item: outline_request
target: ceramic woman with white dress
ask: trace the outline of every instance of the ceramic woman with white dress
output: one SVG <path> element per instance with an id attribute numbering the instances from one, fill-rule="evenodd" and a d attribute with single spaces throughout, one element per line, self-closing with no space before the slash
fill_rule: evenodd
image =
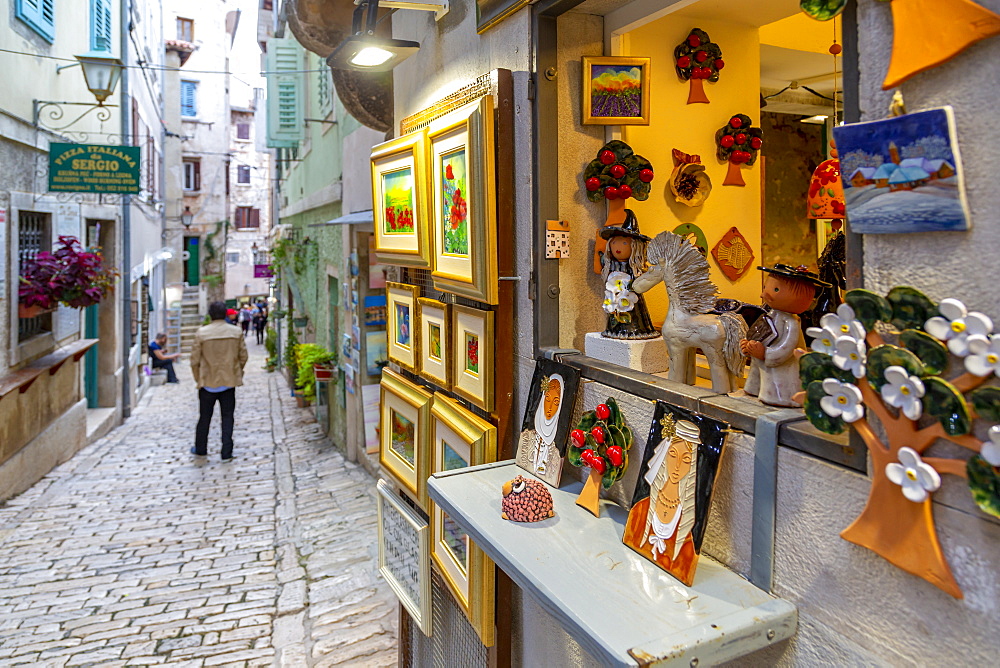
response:
<path id="1" fill-rule="evenodd" d="M 530 394 L 518 447 L 516 461 L 519 466 L 541 480 L 555 487 L 559 486 L 568 427 L 572 414 L 579 374 L 573 369 L 549 360 L 539 360 L 530 390 Z"/>

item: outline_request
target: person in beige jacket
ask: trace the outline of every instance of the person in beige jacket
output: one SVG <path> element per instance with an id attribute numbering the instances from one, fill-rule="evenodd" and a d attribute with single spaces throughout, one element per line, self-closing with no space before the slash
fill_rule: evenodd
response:
<path id="1" fill-rule="evenodd" d="M 191 449 L 192 454 L 203 457 L 207 455 L 207 441 L 215 403 L 219 402 L 221 417 L 221 458 L 224 463 L 233 459 L 233 439 L 235 400 L 235 388 L 243 384 L 243 371 L 249 355 L 240 328 L 225 321 L 227 309 L 223 302 L 214 302 L 209 307 L 209 315 L 212 322 L 199 328 L 195 335 L 190 357 L 190 365 L 199 394 L 200 415 L 196 430 L 195 444 Z"/>

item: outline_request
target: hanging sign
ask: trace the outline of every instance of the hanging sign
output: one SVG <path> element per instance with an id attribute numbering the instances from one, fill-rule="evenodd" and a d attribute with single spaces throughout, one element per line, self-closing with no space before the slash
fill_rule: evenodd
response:
<path id="1" fill-rule="evenodd" d="M 49 191 L 74 192 L 138 194 L 141 190 L 140 167 L 140 147 L 128 146 L 51 143 L 49 151 Z"/>
<path id="2" fill-rule="evenodd" d="M 273 272 L 272 265 L 268 264 L 254 264 L 254 278 L 270 278 L 274 276 Z"/>

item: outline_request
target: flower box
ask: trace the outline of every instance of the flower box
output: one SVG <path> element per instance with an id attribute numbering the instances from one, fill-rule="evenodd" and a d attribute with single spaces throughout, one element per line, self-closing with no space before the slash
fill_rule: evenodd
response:
<path id="1" fill-rule="evenodd" d="M 332 366 L 324 364 L 315 364 L 313 368 L 316 381 L 331 381 L 333 378 L 334 369 Z"/>
<path id="2" fill-rule="evenodd" d="M 41 315 L 55 311 L 55 308 L 47 308 L 37 305 L 28 306 L 19 302 L 18 307 L 18 317 L 21 319 L 28 319 L 37 317 Z"/>

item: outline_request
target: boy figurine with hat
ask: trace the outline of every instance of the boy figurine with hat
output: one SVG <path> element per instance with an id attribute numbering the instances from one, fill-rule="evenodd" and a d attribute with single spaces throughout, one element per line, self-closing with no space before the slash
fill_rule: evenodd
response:
<path id="1" fill-rule="evenodd" d="M 800 407 L 800 403 L 793 401 L 792 396 L 801 390 L 798 359 L 795 353 L 796 348 L 806 348 L 798 315 L 809 309 L 815 300 L 819 288 L 831 286 L 804 266 L 794 267 L 777 262 L 773 268 L 758 266 L 759 270 L 766 272 L 761 299 L 769 311 L 758 318 L 748 333 L 748 338 L 740 342 L 740 350 L 751 358 L 750 372 L 744 389 L 748 395 L 757 396 L 764 404 L 788 407 Z"/>

